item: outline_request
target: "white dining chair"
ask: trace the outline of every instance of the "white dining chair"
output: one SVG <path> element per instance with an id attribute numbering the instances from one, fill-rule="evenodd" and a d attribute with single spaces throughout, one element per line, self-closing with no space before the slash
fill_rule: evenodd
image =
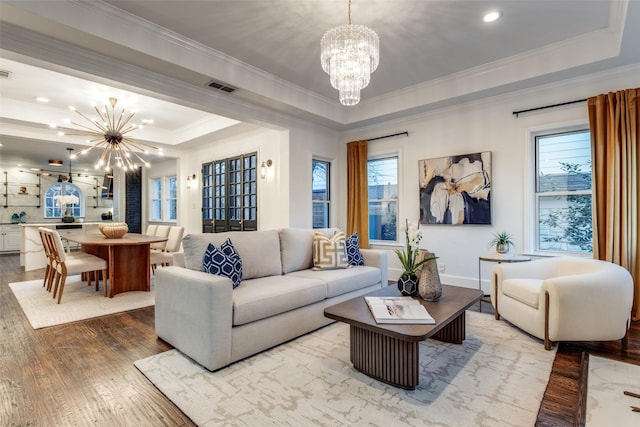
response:
<path id="1" fill-rule="evenodd" d="M 147 227 L 145 234 L 154 236 L 157 228 L 158 226 L 154 224 L 149 224 Z"/>
<path id="2" fill-rule="evenodd" d="M 156 250 L 151 250 L 151 260 L 150 262 L 153 274 L 154 273 L 158 264 L 163 266 L 172 264 L 173 254 L 180 251 L 181 244 L 184 231 L 184 227 L 180 226 L 171 226 L 167 238 L 166 244 L 164 250 L 160 251 Z"/>
<path id="3" fill-rule="evenodd" d="M 171 227 L 167 225 L 158 225 L 154 234 L 155 236 L 160 237 L 168 237 L 169 233 Z M 163 242 L 156 242 L 151 244 L 151 249 L 159 251 L 164 251 L 166 245 L 166 241 L 161 241 Z"/>

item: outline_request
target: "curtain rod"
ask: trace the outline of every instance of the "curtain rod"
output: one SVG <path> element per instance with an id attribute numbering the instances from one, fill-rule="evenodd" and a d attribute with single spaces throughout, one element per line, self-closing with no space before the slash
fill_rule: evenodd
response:
<path id="1" fill-rule="evenodd" d="M 512 114 L 516 116 L 516 119 L 519 115 L 519 114 L 538 110 L 551 108 L 561 106 L 577 103 L 585 102 L 589 99 L 579 99 L 581 100 L 577 100 L 561 103 L 539 107 L 523 110 L 518 111 L 514 111 Z"/>
<path id="2" fill-rule="evenodd" d="M 368 139 L 367 141 L 371 141 L 388 138 L 391 137 L 402 135 L 409 135 L 407 131 L 403 132 L 384 136 L 373 138 Z"/>

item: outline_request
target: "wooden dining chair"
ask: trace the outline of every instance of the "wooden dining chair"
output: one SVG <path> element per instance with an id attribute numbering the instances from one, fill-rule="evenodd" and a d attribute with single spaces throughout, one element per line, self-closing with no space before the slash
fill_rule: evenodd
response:
<path id="1" fill-rule="evenodd" d="M 71 254 L 66 253 L 59 233 L 54 230 L 48 230 L 53 242 L 53 249 L 56 262 L 55 271 L 55 278 L 53 292 L 53 299 L 58 298 L 57 302 L 60 304 L 66 281 L 67 274 L 84 273 L 88 273 L 88 280 L 90 285 L 92 278 L 95 278 L 97 291 L 99 288 L 99 276 L 96 272 L 101 271 L 104 290 L 104 295 L 107 296 L 107 261 L 99 257 L 83 252 Z"/>
<path id="2" fill-rule="evenodd" d="M 150 261 L 152 272 L 155 273 L 157 265 L 171 265 L 173 258 L 173 254 L 180 250 L 181 243 L 184 232 L 184 227 L 180 226 L 171 226 L 167 238 L 164 250 L 160 251 L 152 249 Z"/>
<path id="3" fill-rule="evenodd" d="M 45 273 L 43 282 L 43 286 L 49 291 L 51 287 L 55 273 L 55 259 L 52 250 L 50 246 L 50 240 L 47 234 L 47 229 L 43 227 L 38 228 L 39 233 L 42 243 L 44 253 L 47 260 L 47 264 L 45 268 Z"/>

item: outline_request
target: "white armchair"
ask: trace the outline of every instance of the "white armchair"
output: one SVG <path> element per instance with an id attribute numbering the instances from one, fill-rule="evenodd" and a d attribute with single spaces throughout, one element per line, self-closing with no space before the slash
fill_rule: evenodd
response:
<path id="1" fill-rule="evenodd" d="M 545 342 L 545 349 L 550 350 L 552 341 L 605 341 L 623 339 L 623 347 L 630 323 L 633 293 L 633 282 L 630 273 L 622 267 L 609 262 L 573 257 L 558 257 L 535 260 L 530 262 L 496 265 L 492 271 L 491 301 L 495 310 L 495 316 L 497 320 L 502 316 L 511 323 Z"/>

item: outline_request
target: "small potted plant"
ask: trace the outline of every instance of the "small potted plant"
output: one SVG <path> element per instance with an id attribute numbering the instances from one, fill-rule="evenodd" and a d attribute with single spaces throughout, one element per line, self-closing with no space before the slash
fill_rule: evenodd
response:
<path id="1" fill-rule="evenodd" d="M 498 233 L 494 233 L 492 239 L 489 244 L 490 247 L 495 245 L 496 252 L 501 254 L 505 254 L 509 252 L 510 246 L 514 244 L 511 235 L 506 232 L 502 232 Z"/>

